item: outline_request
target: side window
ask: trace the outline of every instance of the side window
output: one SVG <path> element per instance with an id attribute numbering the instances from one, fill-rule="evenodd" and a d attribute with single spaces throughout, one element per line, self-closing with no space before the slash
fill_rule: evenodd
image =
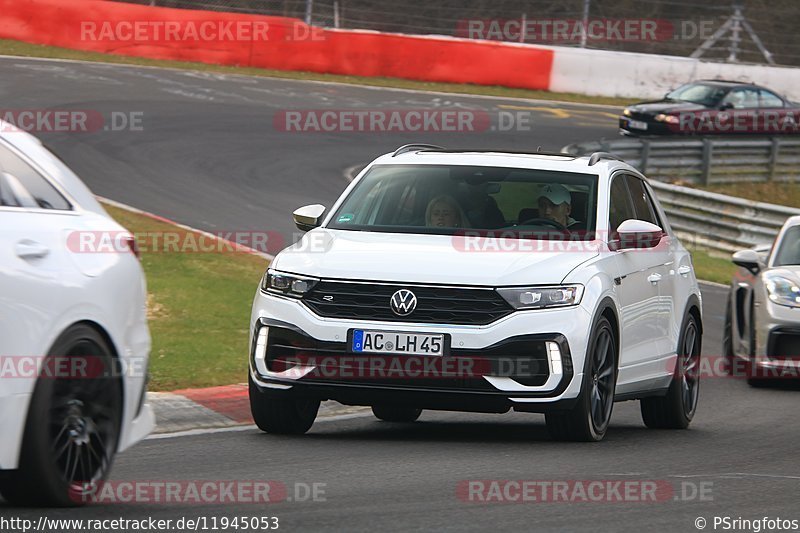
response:
<path id="1" fill-rule="evenodd" d="M 730 103 L 734 109 L 738 109 L 757 108 L 759 105 L 759 93 L 757 89 L 746 88 L 748 89 L 734 89 L 729 92 L 727 96 L 723 99 L 723 103 Z"/>
<path id="2" fill-rule="evenodd" d="M 5 146 L 0 143 L 0 204 L 4 206 L 17 207 L 68 210 L 72 207 L 67 200 L 39 173 Z"/>
<path id="3" fill-rule="evenodd" d="M 609 225 L 610 231 L 614 232 L 623 221 L 636 218 L 630 198 L 626 182 L 623 175 L 619 175 L 613 178 L 610 191 L 609 210 Z"/>
<path id="4" fill-rule="evenodd" d="M 655 224 L 663 228 L 657 213 L 654 203 L 647 190 L 643 181 L 639 178 L 632 176 L 626 176 L 628 184 L 636 213 L 636 219 L 643 220 Z"/>
<path id="5" fill-rule="evenodd" d="M 762 89 L 760 91 L 760 107 L 765 108 L 780 108 L 784 107 L 784 103 L 782 99 L 773 92 Z"/>

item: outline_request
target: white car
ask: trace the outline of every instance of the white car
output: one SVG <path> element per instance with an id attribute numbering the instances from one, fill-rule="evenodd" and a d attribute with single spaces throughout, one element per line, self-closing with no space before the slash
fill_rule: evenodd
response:
<path id="1" fill-rule="evenodd" d="M 698 403 L 698 375 L 702 328 L 701 297 L 689 254 L 676 237 L 645 178 L 637 170 L 605 153 L 580 158 L 562 154 L 455 151 L 427 145 L 407 145 L 372 162 L 358 175 L 327 214 L 320 204 L 297 209 L 294 223 L 307 234 L 274 259 L 254 299 L 251 325 L 250 398 L 253 417 L 262 430 L 275 433 L 304 433 L 312 426 L 321 399 L 373 407 L 374 414 L 384 421 L 413 422 L 426 409 L 504 413 L 509 410 L 545 413 L 548 430 L 556 439 L 599 441 L 607 431 L 614 401 L 639 399 L 647 427 L 687 428 Z"/>
<path id="2" fill-rule="evenodd" d="M 10 503 L 65 506 L 83 504 L 108 474 L 115 455 L 145 437 L 154 428 L 154 414 L 145 401 L 147 359 L 151 345 L 146 318 L 146 284 L 139 261 L 132 251 L 111 253 L 93 245 L 105 238 L 115 242 L 121 238 L 132 244 L 129 234 L 109 216 L 78 177 L 35 138 L 0 121 L 0 428 L 0 494 Z"/>

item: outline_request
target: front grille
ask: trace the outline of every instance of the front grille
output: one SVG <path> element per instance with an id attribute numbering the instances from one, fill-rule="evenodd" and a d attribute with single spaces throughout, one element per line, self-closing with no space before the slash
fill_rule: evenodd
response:
<path id="1" fill-rule="evenodd" d="M 490 347 L 479 349 L 452 349 L 451 355 L 440 357 L 379 354 L 356 354 L 349 351 L 346 343 L 315 340 L 297 331 L 277 327 L 269 327 L 266 358 L 267 368 L 274 372 L 285 372 L 300 366 L 314 366 L 314 370 L 299 379 L 304 383 L 336 383 L 349 385 L 390 386 L 406 388 L 443 389 L 497 392 L 482 376 L 510 377 L 525 386 L 542 386 L 550 375 L 544 339 L 529 336 L 513 337 Z M 562 359 L 566 373 L 572 373 L 571 361 L 565 348 Z"/>
<path id="2" fill-rule="evenodd" d="M 768 357 L 775 359 L 800 359 L 800 331 L 794 330 L 784 330 L 778 329 L 771 332 L 769 337 L 768 346 Z"/>
<path id="3" fill-rule="evenodd" d="M 331 318 L 401 322 L 455 324 L 468 325 L 483 325 L 491 323 L 513 312 L 513 308 L 493 289 L 467 288 L 439 286 L 434 287 L 405 284 L 379 284 L 321 281 L 303 298 L 303 302 L 318 315 Z M 418 299 L 416 309 L 409 315 L 399 316 L 390 308 L 390 301 L 393 294 L 400 289 L 410 289 Z"/>
<path id="4" fill-rule="evenodd" d="M 647 122 L 653 122 L 653 115 L 648 113 L 636 112 L 631 112 L 630 119 Z"/>

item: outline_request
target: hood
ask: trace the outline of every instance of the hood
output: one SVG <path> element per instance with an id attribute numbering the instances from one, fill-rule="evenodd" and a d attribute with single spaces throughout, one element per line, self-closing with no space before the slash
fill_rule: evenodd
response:
<path id="1" fill-rule="evenodd" d="M 321 278 L 451 284 L 483 286 L 505 286 L 561 283 L 565 276 L 576 267 L 598 255 L 598 242 L 565 243 L 561 241 L 541 241 L 510 239 L 485 239 L 430 235 L 365 232 L 319 228 L 308 233 L 296 244 L 282 251 L 273 261 L 271 268 L 287 272 Z"/>
<path id="2" fill-rule="evenodd" d="M 688 112 L 707 110 L 710 108 L 701 104 L 690 102 L 674 100 L 668 100 L 663 100 L 639 103 L 626 107 L 632 111 L 632 112 L 650 114 Z"/>

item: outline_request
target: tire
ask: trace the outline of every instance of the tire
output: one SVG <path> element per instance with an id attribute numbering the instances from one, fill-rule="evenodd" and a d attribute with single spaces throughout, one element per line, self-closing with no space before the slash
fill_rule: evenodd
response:
<path id="1" fill-rule="evenodd" d="M 573 441 L 596 442 L 603 439 L 607 430 L 613 409 L 617 372 L 618 349 L 613 330 L 608 318 L 600 317 L 595 325 L 587 353 L 586 369 L 579 398 L 574 408 L 565 413 L 553 412 L 546 414 L 546 426 L 554 440 Z"/>
<path id="2" fill-rule="evenodd" d="M 689 313 L 684 320 L 678 345 L 676 365 L 672 381 L 666 395 L 658 397 L 641 398 L 640 407 L 643 420 L 647 427 L 653 429 L 686 429 L 695 415 L 699 397 L 701 340 L 700 324 L 693 314 Z"/>
<path id="3" fill-rule="evenodd" d="M 731 309 L 732 303 L 731 298 L 729 297 L 726 308 L 723 336 L 722 354 L 724 359 L 725 371 L 730 376 L 735 376 L 735 357 L 733 351 L 733 346 L 732 339 L 733 335 L 732 328 L 732 313 Z"/>
<path id="4" fill-rule="evenodd" d="M 277 395 L 268 395 L 261 392 L 249 376 L 249 397 L 252 416 L 257 426 L 264 432 L 274 434 L 300 435 L 306 433 L 312 426 L 317 416 L 320 405 L 320 400 L 299 399 Z"/>
<path id="5" fill-rule="evenodd" d="M 372 406 L 372 411 L 375 416 L 382 421 L 398 423 L 410 423 L 416 421 L 419 417 L 421 415 L 422 409 L 398 405 L 376 405 Z"/>
<path id="6" fill-rule="evenodd" d="M 122 407 L 122 387 L 118 374 L 118 367 L 111 348 L 101 334 L 87 325 L 78 325 L 66 331 L 55 342 L 42 368 L 58 368 L 54 362 L 64 358 L 83 357 L 89 362 L 87 374 L 51 374 L 46 378 L 43 371 L 35 386 L 28 410 L 18 469 L 7 474 L 0 483 L 0 491 L 6 500 L 17 505 L 64 507 L 79 506 L 92 501 L 92 497 L 108 477 L 119 443 Z"/>

